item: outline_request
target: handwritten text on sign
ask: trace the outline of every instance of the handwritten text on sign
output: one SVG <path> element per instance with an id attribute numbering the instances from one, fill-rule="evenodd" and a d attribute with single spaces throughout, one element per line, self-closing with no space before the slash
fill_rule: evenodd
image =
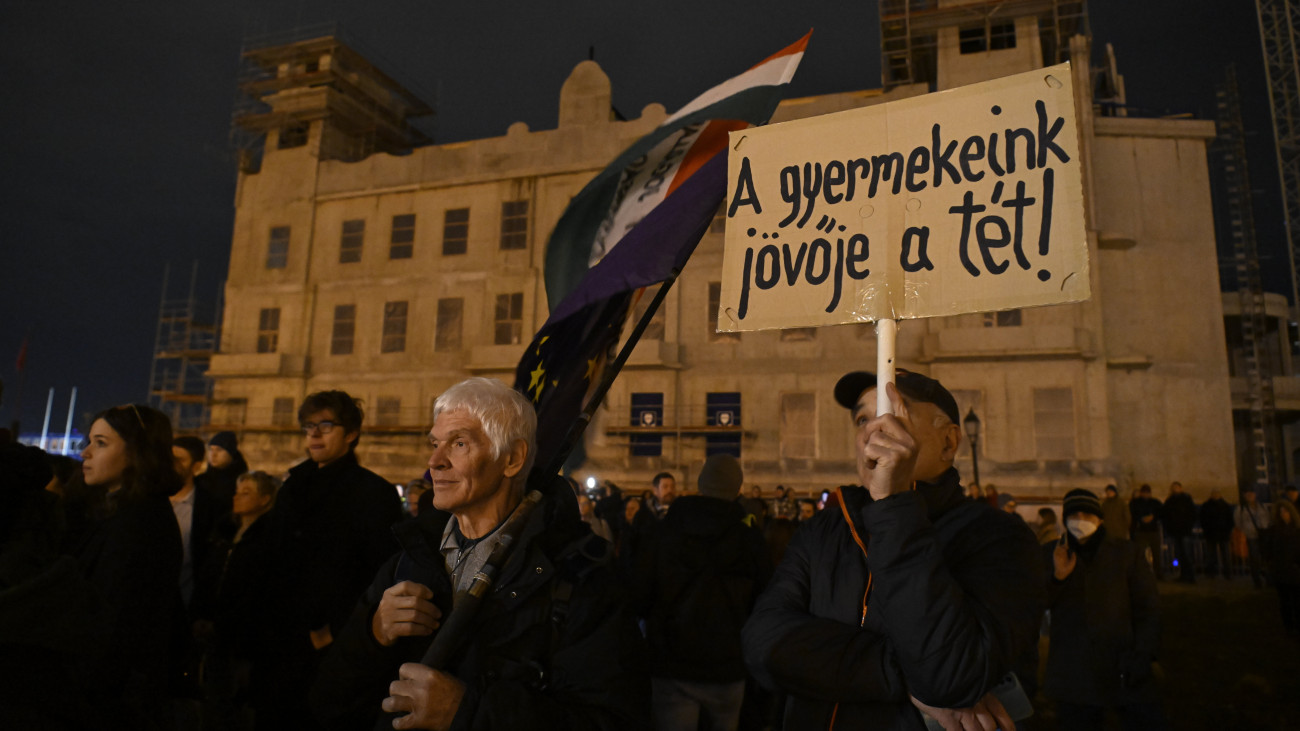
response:
<path id="1" fill-rule="evenodd" d="M 724 331 L 767 329 L 959 314 L 1084 300 L 1090 295 L 1078 143 L 1069 64 L 1065 64 L 954 90 L 731 134 L 726 240 L 718 329 Z"/>

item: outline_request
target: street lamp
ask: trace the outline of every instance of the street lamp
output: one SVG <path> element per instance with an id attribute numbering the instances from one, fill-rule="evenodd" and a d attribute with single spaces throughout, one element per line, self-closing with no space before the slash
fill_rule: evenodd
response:
<path id="1" fill-rule="evenodd" d="M 962 421 L 963 429 L 971 445 L 973 473 L 973 482 L 979 485 L 978 462 L 978 445 L 980 433 L 980 420 L 975 414 L 972 407 Z"/>

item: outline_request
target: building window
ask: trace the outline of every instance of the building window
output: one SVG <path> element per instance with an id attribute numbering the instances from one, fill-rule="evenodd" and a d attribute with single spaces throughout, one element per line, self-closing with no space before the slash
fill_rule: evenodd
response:
<path id="1" fill-rule="evenodd" d="M 524 199 L 519 201 L 507 201 L 502 203 L 500 250 L 513 250 L 526 249 L 527 243 L 529 201 Z"/>
<path id="2" fill-rule="evenodd" d="M 706 394 L 706 426 L 720 428 L 720 433 L 710 433 L 706 435 L 706 457 L 716 454 L 729 454 L 737 458 L 741 457 L 741 434 L 739 428 L 741 424 L 741 396 L 739 392 L 715 392 Z"/>
<path id="3" fill-rule="evenodd" d="M 984 327 L 1018 327 L 1022 325 L 1022 311 L 1017 309 L 983 313 Z"/>
<path id="4" fill-rule="evenodd" d="M 378 397 L 376 405 L 376 418 L 375 423 L 379 426 L 398 426 L 400 423 L 400 418 L 401 402 L 400 397 Z"/>
<path id="5" fill-rule="evenodd" d="M 740 343 L 740 333 L 734 332 L 718 332 L 717 328 L 720 303 L 720 282 L 710 282 L 708 286 L 708 302 L 707 313 L 708 321 L 707 326 L 709 342 L 722 343 Z"/>
<path id="6" fill-rule="evenodd" d="M 385 302 L 383 321 L 381 348 L 381 353 L 401 352 L 405 350 L 408 305 L 407 301 Z"/>
<path id="7" fill-rule="evenodd" d="M 1000 50 L 1016 48 L 1016 32 L 1014 22 L 1009 22 L 989 26 L 989 48 L 992 50 Z"/>
<path id="8" fill-rule="evenodd" d="M 290 226 L 278 226 L 271 228 L 269 233 L 266 265 L 266 269 L 280 269 L 286 267 L 290 240 Z"/>
<path id="9" fill-rule="evenodd" d="M 726 217 L 726 204 L 724 203 L 718 210 L 712 220 L 709 227 L 708 233 L 713 234 L 721 234 L 725 233 Z"/>
<path id="10" fill-rule="evenodd" d="M 663 426 L 663 393 L 631 393 L 631 427 L 651 428 Z M 662 457 L 662 434 L 654 433 L 630 434 L 630 457 Z"/>
<path id="11" fill-rule="evenodd" d="M 1034 412 L 1034 429 L 1037 458 L 1047 460 L 1068 460 L 1075 458 L 1075 434 L 1073 412 L 1073 391 L 1069 388 L 1047 388 L 1033 390 Z"/>
<path id="12" fill-rule="evenodd" d="M 271 422 L 273 426 L 286 427 L 290 427 L 295 425 L 296 410 L 295 409 L 295 400 L 290 397 L 275 397 L 273 404 Z"/>
<path id="13" fill-rule="evenodd" d="M 959 29 L 959 48 L 961 54 L 981 53 L 990 50 L 1000 50 L 1016 48 L 1015 22 L 1009 22 L 986 26 L 982 24 L 965 28 Z"/>
<path id="14" fill-rule="evenodd" d="M 522 319 L 523 293 L 497 294 L 494 318 L 495 329 L 494 336 L 494 343 L 498 345 L 505 345 L 520 344 L 522 335 Z"/>
<path id="15" fill-rule="evenodd" d="M 783 329 L 781 332 L 781 340 L 784 342 L 798 342 L 815 340 L 816 334 L 816 328 L 795 328 Z"/>
<path id="16" fill-rule="evenodd" d="M 813 393 L 785 393 L 781 395 L 780 418 L 780 450 L 782 458 L 805 459 L 812 459 L 816 457 L 817 435 L 815 397 Z"/>
<path id="17" fill-rule="evenodd" d="M 331 355 L 347 355 L 353 353 L 355 328 L 355 305 L 349 304 L 345 305 L 336 305 L 334 309 L 333 325 L 330 351 Z"/>
<path id="18" fill-rule="evenodd" d="M 469 219 L 469 208 L 446 210 L 444 216 L 444 224 L 442 253 L 444 256 L 465 254 L 467 250 Z"/>
<path id="19" fill-rule="evenodd" d="M 339 263 L 353 263 L 360 262 L 364 240 L 365 223 L 363 219 L 343 221 L 342 226 L 340 248 Z"/>
<path id="20" fill-rule="evenodd" d="M 445 298 L 438 300 L 435 339 L 435 352 L 441 352 L 460 351 L 462 343 L 463 298 Z"/>
<path id="21" fill-rule="evenodd" d="M 415 226 L 416 218 L 415 214 L 393 215 L 391 229 L 389 259 L 408 259 L 412 257 L 415 234 Z"/>
<path id="22" fill-rule="evenodd" d="M 310 128 L 310 123 L 301 123 L 281 127 L 279 132 L 278 149 L 289 149 L 303 146 L 307 144 Z"/>
<path id="23" fill-rule="evenodd" d="M 280 318 L 280 308 L 264 308 L 260 310 L 257 343 L 257 353 L 276 353 L 278 348 L 278 334 Z"/>
<path id="24" fill-rule="evenodd" d="M 225 403 L 225 417 L 224 422 L 218 422 L 226 425 L 235 426 L 241 426 L 246 423 L 247 411 L 247 398 L 228 398 Z"/>
<path id="25" fill-rule="evenodd" d="M 665 331 L 665 305 L 662 301 L 649 321 L 642 335 L 642 340 L 663 340 Z M 642 320 L 655 295 L 647 288 L 641 293 L 636 302 L 629 325 L 633 327 Z"/>

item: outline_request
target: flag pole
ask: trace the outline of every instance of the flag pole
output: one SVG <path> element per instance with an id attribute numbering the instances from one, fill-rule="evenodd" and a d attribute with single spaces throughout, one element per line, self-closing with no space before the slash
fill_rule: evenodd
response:
<path id="1" fill-rule="evenodd" d="M 895 362 L 897 322 L 893 319 L 882 319 L 877 322 L 877 341 L 878 345 L 877 356 L 877 415 L 894 414 L 892 403 L 889 398 L 885 384 L 895 383 Z"/>
<path id="2" fill-rule="evenodd" d="M 559 449 L 553 456 L 545 471 L 537 474 L 548 477 L 555 474 L 561 469 L 593 418 L 595 411 L 601 403 L 653 317 L 681 272 L 680 267 L 674 267 L 662 283 L 640 319 L 635 325 L 623 347 L 614 359 L 603 371 L 601 380 L 582 411 L 570 427 Z"/>

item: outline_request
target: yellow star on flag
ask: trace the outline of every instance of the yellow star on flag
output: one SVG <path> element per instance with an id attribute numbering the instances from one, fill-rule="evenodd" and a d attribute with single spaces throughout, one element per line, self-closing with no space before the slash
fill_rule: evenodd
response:
<path id="1" fill-rule="evenodd" d="M 540 399 L 541 392 L 545 384 L 544 379 L 545 371 L 543 363 L 539 362 L 538 366 L 530 374 L 531 379 L 530 381 L 529 390 L 535 392 L 533 398 L 535 402 Z"/>

